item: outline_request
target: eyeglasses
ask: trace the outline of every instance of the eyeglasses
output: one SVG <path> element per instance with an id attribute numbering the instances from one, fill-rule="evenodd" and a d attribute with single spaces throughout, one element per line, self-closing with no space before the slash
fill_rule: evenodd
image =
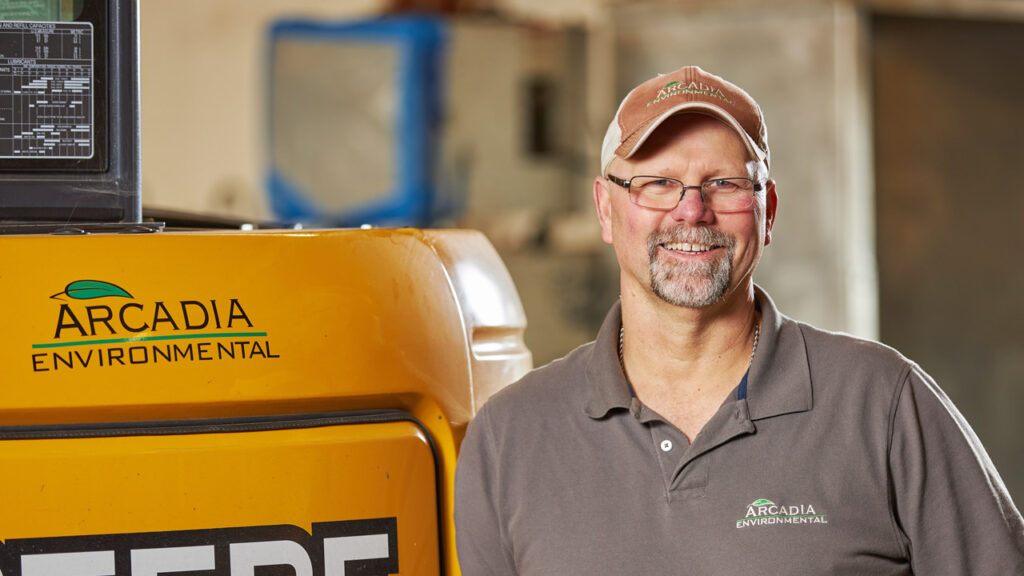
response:
<path id="1" fill-rule="evenodd" d="M 683 198 L 687 189 L 698 189 L 705 207 L 713 211 L 741 211 L 754 206 L 754 193 L 763 190 L 763 184 L 747 178 L 712 178 L 698 185 L 688 186 L 678 179 L 659 176 L 635 176 L 628 180 L 623 180 L 610 174 L 605 177 L 612 182 L 626 189 L 632 202 L 642 207 L 660 210 L 673 210 Z"/>

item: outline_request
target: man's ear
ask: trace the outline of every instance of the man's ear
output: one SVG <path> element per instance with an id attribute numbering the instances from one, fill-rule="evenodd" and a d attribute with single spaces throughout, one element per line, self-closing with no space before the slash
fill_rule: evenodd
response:
<path id="1" fill-rule="evenodd" d="M 593 196 L 598 219 L 601 226 L 603 241 L 611 245 L 613 241 L 611 221 L 611 193 L 608 180 L 602 177 L 595 177 L 593 187 Z"/>
<path id="2" fill-rule="evenodd" d="M 765 234 L 765 246 L 771 243 L 771 233 L 774 223 L 776 215 L 778 198 L 777 195 L 775 181 L 769 178 L 766 183 L 766 201 L 765 224 L 766 233 Z"/>

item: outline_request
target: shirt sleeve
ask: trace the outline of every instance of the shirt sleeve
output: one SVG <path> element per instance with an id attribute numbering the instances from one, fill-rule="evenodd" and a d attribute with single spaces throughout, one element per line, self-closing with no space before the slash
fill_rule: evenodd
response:
<path id="1" fill-rule="evenodd" d="M 1024 575 L 1024 522 L 1008 493 L 992 462 L 970 426 L 945 394 L 926 373 L 913 365 L 899 391 L 893 414 L 890 459 L 894 520 L 910 556 L 912 569 L 915 574 L 969 575 L 973 576 Z"/>
<path id="2" fill-rule="evenodd" d="M 461 447 L 456 470 L 454 491 L 455 497 L 454 507 L 457 551 L 461 572 L 465 576 L 516 576 L 515 564 L 505 536 L 506 532 L 498 501 L 500 478 L 496 465 L 497 453 L 485 407 L 470 424 Z"/>

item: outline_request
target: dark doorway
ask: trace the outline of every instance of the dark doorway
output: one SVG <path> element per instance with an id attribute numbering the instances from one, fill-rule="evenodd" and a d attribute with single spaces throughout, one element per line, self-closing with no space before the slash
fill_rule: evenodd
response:
<path id="1" fill-rule="evenodd" d="M 1024 23 L 876 15 L 872 21 L 872 54 L 875 125 L 877 236 L 882 340 L 904 352 L 928 371 L 955 402 L 984 443 L 1018 505 L 1024 500 L 1024 337 L 1024 69 Z"/>

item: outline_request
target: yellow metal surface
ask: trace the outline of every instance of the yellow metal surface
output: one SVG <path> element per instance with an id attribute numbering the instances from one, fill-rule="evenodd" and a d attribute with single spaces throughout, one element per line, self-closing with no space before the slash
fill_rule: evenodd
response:
<path id="1" fill-rule="evenodd" d="M 275 232 L 200 232 L 70 237 L 34 236 L 0 237 L 4 270 L 0 275 L 0 294 L 7 312 L 0 350 L 0 427 L 217 418 L 374 409 L 401 409 L 418 419 L 436 446 L 443 554 L 447 566 L 455 565 L 450 498 L 458 443 L 473 412 L 491 393 L 522 375 L 532 364 L 521 337 L 526 322 L 511 279 L 490 244 L 479 233 L 458 231 L 378 230 Z M 19 441 L 0 441 L 0 462 L 5 462 Z M 190 471 L 181 467 L 166 469 L 171 484 Z M 264 521 L 299 525 L 300 519 L 268 519 Z M 0 490 L 11 495 L 13 488 L 0 476 Z M 50 466 L 25 452 L 24 461 Z M 80 440 L 82 446 L 99 446 L 93 440 Z M 161 437 L 153 446 L 173 440 Z"/>
<path id="2" fill-rule="evenodd" d="M 398 548 L 395 552 L 401 574 L 438 574 L 440 565 L 434 457 L 423 432 L 410 422 L 327 426 L 289 430 L 107 438 L 12 440 L 4 442 L 2 490 L 18 497 L 5 499 L 0 521 L 8 545 L 15 539 L 104 535 L 108 540 L 85 539 L 87 549 L 101 550 L 127 547 L 111 535 L 143 533 L 167 545 L 179 545 L 177 532 L 200 529 L 232 529 L 204 541 L 221 545 L 250 539 L 249 534 L 271 526 L 287 525 L 313 535 L 313 524 L 343 521 L 396 519 Z M 316 546 L 308 546 L 307 555 L 315 554 Z"/>

